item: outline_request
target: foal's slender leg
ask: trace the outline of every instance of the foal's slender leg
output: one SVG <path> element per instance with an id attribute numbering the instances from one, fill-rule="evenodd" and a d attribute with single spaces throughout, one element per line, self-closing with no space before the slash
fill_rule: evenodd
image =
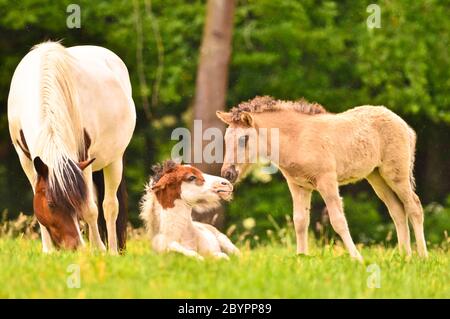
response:
<path id="1" fill-rule="evenodd" d="M 204 259 L 198 252 L 189 248 L 185 247 L 178 242 L 174 241 L 170 241 L 166 236 L 162 234 L 157 234 L 152 240 L 152 247 L 155 251 L 160 253 L 167 252 L 177 252 L 189 257 L 193 257 L 202 260 Z"/>
<path id="2" fill-rule="evenodd" d="M 412 191 L 409 196 L 409 198 L 404 202 L 406 202 L 405 206 L 411 221 L 414 231 L 419 256 L 424 257 L 428 256 L 425 237 L 424 232 L 424 215 L 422 206 L 419 197 Z"/>
<path id="3" fill-rule="evenodd" d="M 20 147 L 16 146 L 15 147 L 18 154 L 21 165 L 28 179 L 34 194 L 35 190 L 35 180 L 34 176 L 35 176 L 33 165 L 31 161 L 23 152 Z M 39 223 L 41 235 L 42 244 L 42 248 L 44 253 L 49 253 L 54 250 L 54 246 L 49 233 L 45 226 Z"/>
<path id="4" fill-rule="evenodd" d="M 197 259 L 202 260 L 205 258 L 202 256 L 194 250 L 190 249 L 185 247 L 179 243 L 175 241 L 173 241 L 169 243 L 167 247 L 167 251 L 170 251 L 177 252 L 189 257 L 193 257 Z"/>
<path id="5" fill-rule="evenodd" d="M 317 180 L 317 189 L 324 200 L 326 204 L 330 219 L 331 224 L 333 228 L 343 241 L 351 256 L 361 262 L 363 259 L 361 255 L 358 251 L 351 237 L 346 219 L 344 214 L 342 200 L 339 194 L 338 184 L 337 179 L 335 174 L 328 174 L 319 177 Z"/>
<path id="6" fill-rule="evenodd" d="M 218 242 L 221 249 L 221 250 L 227 254 L 234 254 L 239 255 L 240 253 L 239 249 L 236 247 L 226 235 L 222 233 L 213 226 L 211 225 L 198 222 L 194 222 L 194 226 L 198 228 L 203 228 L 203 227 L 210 231 L 215 237 Z"/>
<path id="7" fill-rule="evenodd" d="M 108 241 L 109 251 L 114 254 L 118 253 L 117 241 L 116 222 L 119 211 L 119 203 L 117 197 L 117 191 L 119 186 L 122 179 L 122 172 L 123 168 L 122 163 L 122 159 L 120 158 L 104 168 L 105 196 L 104 194 L 103 208 L 106 222 L 108 237 Z"/>
<path id="8" fill-rule="evenodd" d="M 240 255 L 240 251 L 239 250 L 231 241 L 226 235 L 219 233 L 221 234 L 216 234 L 217 239 L 222 250 L 223 251 L 227 254 L 231 254 Z"/>
<path id="9" fill-rule="evenodd" d="M 85 220 L 89 227 L 89 239 L 91 246 L 96 248 L 102 251 L 106 251 L 106 248 L 103 242 L 102 242 L 98 227 L 98 208 L 94 197 L 95 195 L 93 182 L 92 177 L 92 168 L 90 165 L 84 171 L 83 170 L 87 186 L 88 192 L 87 208 L 83 215 L 84 220 Z"/>
<path id="10" fill-rule="evenodd" d="M 295 184 L 288 180 L 289 191 L 290 190 L 293 201 L 293 217 L 296 234 L 297 246 L 297 254 L 308 254 L 308 228 L 310 221 L 310 209 L 311 195 L 312 191 L 301 187 Z"/>
<path id="11" fill-rule="evenodd" d="M 376 170 L 368 176 L 367 179 L 370 184 L 379 198 L 385 203 L 394 222 L 396 229 L 398 241 L 399 248 L 400 252 L 406 253 L 407 256 L 411 255 L 411 250 L 410 237 L 408 223 L 408 219 L 404 210 L 402 203 L 397 196 L 386 183 L 377 170 Z"/>
<path id="12" fill-rule="evenodd" d="M 380 173 L 388 184 L 397 195 L 402 202 L 406 213 L 413 227 L 419 256 L 424 257 L 428 256 L 423 226 L 424 220 L 423 209 L 420 200 L 414 191 L 408 176 L 402 178 L 398 178 L 398 173 L 394 170 L 381 170 Z"/>

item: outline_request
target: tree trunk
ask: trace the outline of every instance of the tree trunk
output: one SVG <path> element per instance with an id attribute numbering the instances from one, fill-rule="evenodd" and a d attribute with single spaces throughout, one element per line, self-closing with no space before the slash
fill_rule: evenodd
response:
<path id="1" fill-rule="evenodd" d="M 215 115 L 216 110 L 224 110 L 225 106 L 228 78 L 228 69 L 231 52 L 231 47 L 235 1 L 233 0 L 208 0 L 207 5 L 206 18 L 200 52 L 200 56 L 197 74 L 196 89 L 194 109 L 194 119 L 198 120 L 202 120 L 202 137 L 205 130 L 212 127 L 216 127 L 224 131 L 224 125 Z M 219 227 L 223 225 L 223 210 L 221 209 L 208 213 L 198 214 L 194 213 L 194 217 L 198 220 L 211 223 Z M 203 171 L 210 174 L 216 175 L 220 174 L 221 163 L 207 164 L 202 159 L 202 163 L 194 163 L 194 165 Z M 194 137 L 194 140 L 202 140 L 202 146 L 206 145 L 209 141 L 205 141 L 200 137 Z"/>

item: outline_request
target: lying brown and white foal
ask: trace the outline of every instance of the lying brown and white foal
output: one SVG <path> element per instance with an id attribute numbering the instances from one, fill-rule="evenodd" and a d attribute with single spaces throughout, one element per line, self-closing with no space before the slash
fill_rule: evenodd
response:
<path id="1" fill-rule="evenodd" d="M 181 253 L 185 255 L 201 259 L 205 256 L 228 259 L 228 254 L 236 254 L 240 252 L 227 237 L 211 225 L 193 221 L 191 217 L 192 208 L 202 212 L 216 208 L 220 205 L 221 200 L 231 200 L 233 188 L 232 184 L 225 179 L 203 173 L 196 168 L 186 165 L 179 165 L 172 161 L 166 161 L 163 166 L 159 165 L 153 168 L 154 173 L 146 187 L 146 192 L 141 201 L 141 211 L 140 216 L 144 221 L 151 240 L 153 249 L 158 252 L 165 252 L 172 251 Z"/>

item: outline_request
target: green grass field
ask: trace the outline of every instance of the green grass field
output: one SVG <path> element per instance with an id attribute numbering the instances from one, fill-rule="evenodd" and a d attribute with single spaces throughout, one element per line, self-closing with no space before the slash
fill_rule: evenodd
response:
<path id="1" fill-rule="evenodd" d="M 258 247 L 252 250 L 244 249 L 241 257 L 225 261 L 206 260 L 202 262 L 173 254 L 159 256 L 151 252 L 147 242 L 140 240 L 129 240 L 127 255 L 123 256 L 111 256 L 87 251 L 71 252 L 59 252 L 49 255 L 43 255 L 40 250 L 40 242 L 27 239 L 0 239 L 0 298 L 7 298 L 450 298 L 450 260 L 448 251 L 441 248 L 430 249 L 430 259 L 422 260 L 416 257 L 409 259 L 399 256 L 394 249 L 378 246 L 362 248 L 365 265 L 352 261 L 340 246 L 313 247 L 311 256 L 296 256 L 293 249 L 275 245 Z M 368 288 L 368 278 L 375 278 L 379 266 L 380 288 Z M 68 281 L 76 284 L 76 270 L 79 266 L 80 288 L 68 288 Z"/>

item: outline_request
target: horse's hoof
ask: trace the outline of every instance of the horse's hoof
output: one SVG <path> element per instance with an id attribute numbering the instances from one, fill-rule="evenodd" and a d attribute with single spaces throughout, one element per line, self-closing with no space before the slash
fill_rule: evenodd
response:
<path id="1" fill-rule="evenodd" d="M 360 263 L 364 263 L 364 259 L 363 259 L 362 255 L 358 254 L 359 255 L 352 256 L 352 258 Z"/>

